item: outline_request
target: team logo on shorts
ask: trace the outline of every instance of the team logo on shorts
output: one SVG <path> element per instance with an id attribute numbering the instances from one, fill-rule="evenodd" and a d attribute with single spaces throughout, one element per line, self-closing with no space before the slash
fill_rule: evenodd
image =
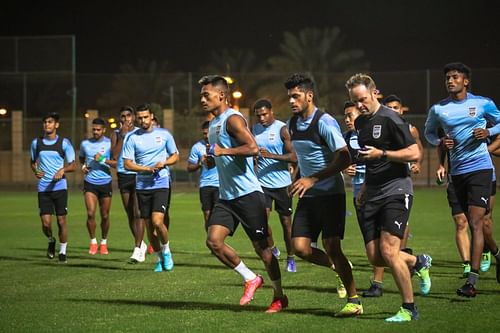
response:
<path id="1" fill-rule="evenodd" d="M 373 127 L 372 136 L 375 140 L 376 139 L 380 138 L 381 134 L 381 127 L 383 126 L 379 125 L 374 125 Z"/>
<path id="2" fill-rule="evenodd" d="M 476 107 L 469 107 L 468 116 L 471 117 L 475 117 L 476 115 Z"/>

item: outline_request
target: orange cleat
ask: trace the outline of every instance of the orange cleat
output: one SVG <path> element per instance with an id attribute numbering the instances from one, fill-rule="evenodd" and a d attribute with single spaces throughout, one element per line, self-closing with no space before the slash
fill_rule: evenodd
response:
<path id="1" fill-rule="evenodd" d="M 279 312 L 288 307 L 288 299 L 286 295 L 281 296 L 283 297 L 275 297 L 272 302 L 271 304 L 266 311 L 266 313 L 274 313 Z"/>
<path id="2" fill-rule="evenodd" d="M 100 244 L 99 251 L 101 255 L 107 255 L 109 253 L 107 248 L 107 244 Z"/>
<path id="3" fill-rule="evenodd" d="M 244 289 L 244 293 L 240 300 L 240 305 L 244 306 L 250 303 L 256 290 L 262 286 L 264 281 L 263 280 L 262 276 L 258 275 L 253 280 L 247 281 L 245 282 Z"/>
<path id="4" fill-rule="evenodd" d="M 95 255 L 97 252 L 98 244 L 96 243 L 91 243 L 89 249 L 88 253 L 91 255 Z"/>

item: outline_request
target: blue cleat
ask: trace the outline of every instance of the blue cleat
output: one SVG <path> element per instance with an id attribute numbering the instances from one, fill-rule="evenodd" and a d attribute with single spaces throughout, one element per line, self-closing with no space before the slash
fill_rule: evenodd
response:
<path id="1" fill-rule="evenodd" d="M 172 255 L 170 251 L 169 253 L 164 253 L 162 254 L 163 258 L 163 269 L 167 271 L 172 271 L 174 266 L 174 263 L 172 259 Z"/>
<path id="2" fill-rule="evenodd" d="M 296 272 L 296 263 L 294 259 L 295 258 L 289 258 L 287 259 L 286 270 L 288 272 L 292 272 L 292 273 Z"/>
<path id="3" fill-rule="evenodd" d="M 163 270 L 163 265 L 162 261 L 157 261 L 154 268 L 154 272 L 162 272 Z"/>

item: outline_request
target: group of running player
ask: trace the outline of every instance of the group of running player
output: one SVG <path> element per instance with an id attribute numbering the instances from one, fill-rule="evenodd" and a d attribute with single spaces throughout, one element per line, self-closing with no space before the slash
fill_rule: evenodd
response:
<path id="1" fill-rule="evenodd" d="M 268 222 L 273 202 L 281 223 L 287 254 L 285 271 L 296 272 L 295 255 L 307 261 L 331 269 L 340 279 L 337 289 L 341 297 L 347 297 L 347 304 L 334 315 L 341 318 L 363 314 L 363 307 L 358 296 L 350 262 L 343 253 L 341 243 L 345 232 L 346 203 L 343 173 L 352 177 L 354 203 L 369 262 L 374 266 L 373 284 L 362 296 L 369 297 L 381 296 L 384 267 L 389 267 L 402 297 L 402 306 L 396 314 L 386 319 L 389 323 L 418 320 L 418 312 L 414 303 L 411 276 L 419 276 L 421 294 L 427 295 L 431 290 L 430 268 L 433 260 L 429 254 L 414 255 L 406 246 L 408 231 L 407 225 L 413 199 L 412 173 L 420 172 L 423 150 L 417 130 L 401 117 L 402 101 L 394 95 L 387 97 L 382 106 L 378 98 L 379 92 L 372 78 L 365 74 L 355 74 L 345 83 L 350 99 L 343 107 L 348 130 L 343 136 L 339 125 L 333 117 L 317 108 L 314 82 L 308 75 L 294 74 L 284 82 L 292 115 L 286 123 L 275 119 L 269 99 L 258 100 L 252 108 L 257 121 L 251 130 L 244 116 L 230 107 L 228 82 L 216 74 L 199 79 L 201 105 L 209 120 L 201 126 L 203 138 L 191 148 L 187 166 L 189 172 L 200 171 L 200 199 L 209 249 L 221 262 L 241 275 L 244 281 L 244 292 L 239 305 L 247 305 L 264 282 L 263 277 L 252 271 L 225 241 L 241 224 L 268 273 L 273 291 L 272 301 L 266 312 L 278 312 L 288 307 L 288 299 L 283 290 L 279 262 L 280 253 L 275 245 Z M 147 247 L 143 240 L 145 225 L 152 250 L 157 253 L 154 272 L 171 271 L 174 265 L 169 245 L 168 229 L 171 179 L 169 169 L 180 158 L 174 139 L 168 131 L 155 125 L 150 105 L 123 107 L 120 113 L 120 128 L 106 139 L 104 121 L 96 118 L 92 123 L 93 137 L 82 142 L 80 151 L 90 245 L 88 254 L 108 254 L 109 207 L 111 200 L 111 168 L 117 168 L 118 184 L 135 243 L 131 262 L 144 262 Z M 496 154 L 496 136 L 500 131 L 500 112 L 491 100 L 468 93 L 471 69 L 460 63 L 451 63 L 444 67 L 445 80 L 450 96 L 430 109 L 424 135 L 430 143 L 439 147 L 440 165 L 437 174 L 440 180 L 445 177 L 444 156 L 449 156 L 448 196 L 454 218 L 461 214 L 463 222 L 457 222 L 457 244 L 463 260 L 467 282 L 456 291 L 460 296 L 474 297 L 480 266 L 484 241 L 497 260 L 497 279 L 500 283 L 499 269 L 500 253 L 492 236 L 491 207 L 495 188 L 493 168 L 486 141 L 492 142 L 490 150 Z M 47 254 L 50 259 L 55 257 L 55 241 L 51 228 L 51 214 L 56 213 L 60 240 L 59 261 L 66 262 L 67 226 L 67 186 L 64 174 L 76 170 L 75 154 L 70 142 L 57 135 L 58 115 L 50 114 L 43 118 L 44 136 L 33 140 L 31 152 L 32 168 L 39 181 L 39 205 L 43 231 L 49 240 Z M 95 214 L 98 202 L 101 213 L 101 243 L 97 244 Z M 298 201 L 292 223 L 292 196 L 298 196 Z M 471 253 L 466 229 L 464 223 L 470 225 L 472 249 Z M 321 233 L 323 249 L 316 245 Z"/>

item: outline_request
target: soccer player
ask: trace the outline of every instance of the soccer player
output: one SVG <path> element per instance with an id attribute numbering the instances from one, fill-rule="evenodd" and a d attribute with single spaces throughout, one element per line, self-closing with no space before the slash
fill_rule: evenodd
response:
<path id="1" fill-rule="evenodd" d="M 110 226 L 109 217 L 112 195 L 112 180 L 110 167 L 116 167 L 116 161 L 111 159 L 111 142 L 109 138 L 104 136 L 106 129 L 106 123 L 102 118 L 97 118 L 92 121 L 92 131 L 93 137 L 82 141 L 80 148 L 79 160 L 82 166 L 80 170 L 85 174 L 83 192 L 84 190 L 84 198 L 87 211 L 87 228 L 90 238 L 89 255 L 95 255 L 98 250 L 98 245 L 96 237 L 96 222 L 95 218 L 97 205 L 99 203 L 101 219 L 101 240 L 99 248 L 99 253 L 103 255 L 108 255 L 107 238 Z"/>
<path id="2" fill-rule="evenodd" d="M 300 178 L 291 185 L 291 195 L 297 195 L 299 199 L 293 221 L 292 232 L 292 241 L 296 254 L 300 257 L 312 263 L 326 267 L 334 266 L 347 290 L 348 299 L 347 303 L 335 316 L 342 317 L 359 315 L 363 313 L 363 308 L 358 297 L 350 265 L 341 248 L 341 241 L 344 237 L 346 209 L 344 184 L 341 172 L 350 165 L 350 155 L 339 126 L 335 119 L 317 108 L 314 101 L 315 96 L 313 80 L 307 76 L 300 74 L 293 74 L 285 82 L 292 114 L 288 122 L 288 128 L 293 146 L 297 155 Z M 326 253 L 317 248 L 311 247 L 311 239 L 318 235 L 321 230 L 323 245 Z"/>
<path id="3" fill-rule="evenodd" d="M 153 114 L 148 103 L 136 108 L 136 118 L 140 124 L 140 128 L 128 136 L 123 147 L 123 156 L 125 169 L 137 172 L 136 189 L 141 219 L 145 221 L 147 228 L 149 240 L 158 256 L 154 272 L 172 271 L 174 266 L 169 244 L 168 230 L 164 223 L 164 218 L 169 209 L 170 181 L 168 167 L 178 162 L 178 151 L 173 137 L 166 129 L 154 127 L 152 121 Z"/>
<path id="4" fill-rule="evenodd" d="M 404 322 L 418 319 L 418 312 L 415 306 L 409 268 L 414 269 L 421 279 L 421 294 L 428 294 L 431 286 L 429 271 L 432 259 L 427 255 L 414 256 L 400 250 L 401 242 L 410 212 L 413 195 L 412 183 L 407 163 L 417 161 L 420 156 L 418 147 L 409 130 L 408 124 L 391 109 L 380 104 L 377 98 L 378 91 L 372 78 L 365 74 L 354 74 L 346 83 L 346 87 L 352 100 L 361 113 L 354 123 L 358 132 L 359 158 L 366 164 L 366 178 L 357 198 L 357 204 L 363 206 L 362 231 L 368 258 L 372 265 L 382 267 L 389 266 L 402 297 L 402 306 L 396 314 L 386 319 L 387 322 Z"/>
<path id="5" fill-rule="evenodd" d="M 52 220 L 51 215 L 55 213 L 59 230 L 59 234 L 60 248 L 58 258 L 60 263 L 67 263 L 67 252 L 66 252 L 68 233 L 67 228 L 67 203 L 68 195 L 65 174 L 74 171 L 76 167 L 75 158 L 75 151 L 69 140 L 56 134 L 59 127 L 59 114 L 55 113 L 50 113 L 42 118 L 44 136 L 33 139 L 31 146 L 31 169 L 38 180 L 38 198 L 39 212 L 42 224 L 42 231 L 48 238 L 48 242 L 47 257 L 52 260 L 55 256 L 55 249 L 56 241 L 52 233 Z"/>
<path id="6" fill-rule="evenodd" d="M 471 271 L 468 275 L 467 282 L 456 291 L 459 296 L 473 297 L 477 294 L 475 286 L 479 277 L 480 261 L 484 245 L 483 222 L 485 216 L 489 210 L 492 180 L 493 165 L 487 148 L 486 139 L 500 133 L 500 112 L 494 103 L 490 99 L 474 95 L 468 92 L 471 71 L 468 66 L 458 62 L 448 64 L 444 66 L 445 83 L 449 97 L 432 106 L 428 114 L 425 125 L 425 138 L 433 145 L 440 145 L 449 151 L 450 174 L 458 201 L 466 214 L 471 231 L 472 237 Z M 438 135 L 439 126 L 443 129 L 445 136 L 440 139 Z M 487 121 L 491 123 L 494 127 L 486 128 Z M 500 253 L 496 253 L 497 263 L 500 259 Z"/>
<path id="7" fill-rule="evenodd" d="M 207 245 L 214 255 L 226 266 L 233 269 L 242 276 L 245 282 L 244 293 L 240 300 L 240 305 L 244 306 L 250 303 L 256 290 L 262 286 L 263 282 L 262 276 L 256 274 L 246 266 L 233 248 L 226 244 L 226 238 L 233 235 L 240 223 L 243 227 L 257 254 L 263 262 L 270 279 L 274 294 L 272 302 L 266 312 L 271 313 L 279 312 L 288 306 L 288 298 L 284 295 L 281 283 L 281 275 L 277 259 L 273 255 L 267 241 L 267 220 L 264 195 L 255 173 L 253 165 L 253 157 L 257 155 L 259 151 L 255 140 L 248 128 L 246 121 L 240 113 L 231 108 L 228 103 L 229 96 L 229 87 L 224 77 L 216 75 L 204 76 L 198 81 L 201 86 L 200 99 L 203 110 L 214 117 L 210 122 L 208 137 L 210 143 L 208 153 L 214 158 L 219 176 L 219 184 L 220 200 L 211 213 L 208 223 Z"/>
<path id="8" fill-rule="evenodd" d="M 377 297 L 382 295 L 383 291 L 383 285 L 384 267 L 373 267 L 373 281 L 369 289 L 363 293 L 363 297 Z M 420 171 L 423 159 L 423 147 L 418 130 L 415 126 L 408 124 L 410 131 L 418 146 L 420 154 L 420 158 L 416 161 L 408 164 L 412 174 L 418 174 Z M 403 107 L 401 99 L 395 95 L 388 95 L 383 101 L 384 105 L 392 109 L 400 115 L 403 116 Z M 409 235 L 409 223 L 408 221 L 403 238 L 401 241 L 401 250 L 412 254 L 412 249 L 407 248 L 407 242 Z"/>
<path id="9" fill-rule="evenodd" d="M 293 249 L 291 242 L 292 214 L 292 199 L 288 194 L 288 187 L 291 183 L 291 177 L 287 163 L 296 163 L 297 159 L 290 140 L 290 136 L 287 129 L 286 124 L 274 118 L 271 101 L 265 99 L 261 99 L 256 102 L 253 109 L 258 122 L 252 127 L 252 132 L 259 148 L 259 154 L 257 160 L 257 177 L 264 192 L 266 200 L 266 212 L 269 219 L 273 201 L 280 220 L 283 232 L 283 236 L 287 252 L 286 272 L 296 272 L 296 266 Z M 269 239 L 268 239 L 274 255 L 279 259 L 279 251 L 274 245 L 271 228 L 268 224 Z"/>
<path id="10" fill-rule="evenodd" d="M 208 143 L 208 133 L 209 121 L 205 121 L 201 126 L 202 134 L 202 139 L 195 143 L 192 147 L 188 158 L 187 167 L 187 172 L 195 172 L 200 169 L 199 184 L 199 195 L 204 218 L 205 228 L 206 232 L 208 229 L 208 219 L 214 206 L 218 202 L 219 194 L 219 178 L 213 157 L 207 155 L 206 147 Z"/>
<path id="11" fill-rule="evenodd" d="M 111 136 L 111 141 L 112 159 L 117 161 L 116 167 L 117 175 L 117 179 L 123 206 L 127 215 L 129 228 L 134 238 L 135 245 L 132 256 L 130 258 L 130 263 L 144 262 L 147 245 L 143 242 L 144 234 L 144 220 L 140 219 L 136 191 L 136 172 L 125 169 L 122 153 L 122 150 L 125 139 L 129 134 L 134 132 L 139 129 L 135 125 L 135 108 L 131 106 L 123 106 L 120 110 L 120 127 L 114 131 Z"/>

